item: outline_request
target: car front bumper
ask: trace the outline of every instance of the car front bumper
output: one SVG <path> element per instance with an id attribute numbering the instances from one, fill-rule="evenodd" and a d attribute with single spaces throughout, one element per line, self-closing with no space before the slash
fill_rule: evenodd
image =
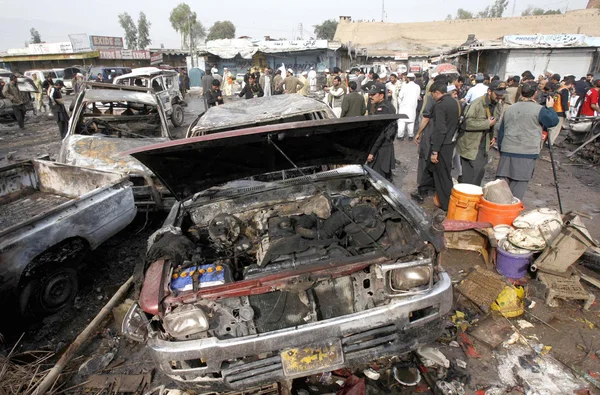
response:
<path id="1" fill-rule="evenodd" d="M 150 353 L 160 370 L 172 379 L 215 391 L 244 389 L 256 385 L 289 379 L 284 373 L 280 351 L 292 347 L 309 347 L 326 339 L 341 342 L 343 359 L 341 363 L 306 372 L 307 375 L 365 363 L 377 358 L 407 353 L 438 338 L 443 330 L 442 317 L 450 311 L 452 304 L 452 284 L 448 274 L 442 271 L 437 282 L 428 292 L 403 298 L 393 299 L 387 305 L 340 317 L 267 333 L 224 340 L 213 338 L 175 342 L 150 338 L 147 342 Z M 244 358 L 255 357 L 253 362 L 237 362 L 230 365 L 225 361 Z M 182 363 L 186 366 L 199 366 L 191 368 L 174 368 Z"/>

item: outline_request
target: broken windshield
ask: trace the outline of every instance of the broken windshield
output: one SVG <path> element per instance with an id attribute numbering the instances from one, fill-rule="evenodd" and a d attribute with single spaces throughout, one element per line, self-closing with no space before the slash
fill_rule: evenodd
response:
<path id="1" fill-rule="evenodd" d="M 147 138 L 162 137 L 162 128 L 160 116 L 157 107 L 152 105 L 127 101 L 125 102 L 115 101 L 85 102 L 83 112 L 78 118 L 75 133 L 82 135 L 101 135 L 105 137 L 130 138 Z"/>

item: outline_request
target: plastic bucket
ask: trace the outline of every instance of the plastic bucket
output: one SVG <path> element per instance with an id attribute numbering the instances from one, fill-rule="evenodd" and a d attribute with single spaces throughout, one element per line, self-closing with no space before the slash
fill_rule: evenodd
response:
<path id="1" fill-rule="evenodd" d="M 478 214 L 476 205 L 480 200 L 483 194 L 482 188 L 478 186 L 470 184 L 457 184 L 453 187 L 449 201 L 447 216 L 448 219 L 461 220 L 469 221 L 473 222 L 477 221 Z"/>
<path id="2" fill-rule="evenodd" d="M 514 221 L 524 209 L 524 206 L 520 200 L 515 198 L 516 203 L 510 204 L 497 204 L 489 201 L 482 197 L 477 205 L 478 213 L 477 220 L 481 222 L 488 222 L 495 226 L 502 224 L 512 225 Z"/>
<path id="3" fill-rule="evenodd" d="M 499 273 L 506 277 L 514 279 L 519 279 L 523 277 L 527 274 L 529 265 L 534 252 L 530 252 L 526 254 L 514 254 L 506 251 L 498 245 L 497 252 L 497 257 L 496 268 Z"/>

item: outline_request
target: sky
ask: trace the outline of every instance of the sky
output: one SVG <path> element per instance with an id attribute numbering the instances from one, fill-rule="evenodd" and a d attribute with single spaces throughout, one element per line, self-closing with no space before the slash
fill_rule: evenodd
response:
<path id="1" fill-rule="evenodd" d="M 0 52 L 9 48 L 21 48 L 30 37 L 29 30 L 33 27 L 39 31 L 44 42 L 68 41 L 68 34 L 85 33 L 92 35 L 123 36 L 123 31 L 118 22 L 118 13 L 127 12 L 136 20 L 140 11 L 144 11 L 150 23 L 151 48 L 158 48 L 163 44 L 165 48 L 180 48 L 179 36 L 170 25 L 169 18 L 171 10 L 179 4 L 182 0 L 129 0 L 125 3 L 92 1 L 87 3 L 55 0 L 49 4 L 47 0 L 0 0 Z M 253 1 L 243 0 L 228 0 L 222 3 L 195 0 L 187 2 L 207 29 L 217 20 L 231 20 L 236 27 L 236 36 L 244 35 L 260 39 L 266 35 L 276 38 L 291 39 L 300 35 L 300 25 L 303 25 L 304 39 L 313 36 L 314 25 L 331 18 L 338 20 L 339 15 L 349 15 L 354 20 L 381 20 L 381 11 L 382 0 L 350 0 L 338 1 L 304 0 L 300 2 L 288 2 L 272 0 Z M 448 14 L 455 14 L 458 7 L 476 12 L 492 4 L 494 0 L 483 0 L 477 3 L 463 0 L 421 0 L 417 1 L 395 0 L 385 0 L 386 22 L 414 22 L 444 20 Z M 585 8 L 588 0 L 510 0 L 504 16 L 512 16 L 513 3 L 516 17 L 529 5 L 547 9 L 571 9 Z"/>

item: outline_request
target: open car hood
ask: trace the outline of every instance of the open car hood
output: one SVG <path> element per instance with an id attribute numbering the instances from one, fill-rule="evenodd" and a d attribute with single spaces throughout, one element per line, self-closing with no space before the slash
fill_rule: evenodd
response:
<path id="1" fill-rule="evenodd" d="M 182 200 L 198 192 L 227 182 L 252 176 L 294 168 L 289 159 L 299 168 L 318 165 L 364 164 L 371 149 L 379 135 L 403 115 L 384 115 L 382 116 L 360 117 L 296 122 L 250 128 L 157 144 L 127 151 L 121 155 L 131 155 L 147 166 L 178 199 Z"/>

